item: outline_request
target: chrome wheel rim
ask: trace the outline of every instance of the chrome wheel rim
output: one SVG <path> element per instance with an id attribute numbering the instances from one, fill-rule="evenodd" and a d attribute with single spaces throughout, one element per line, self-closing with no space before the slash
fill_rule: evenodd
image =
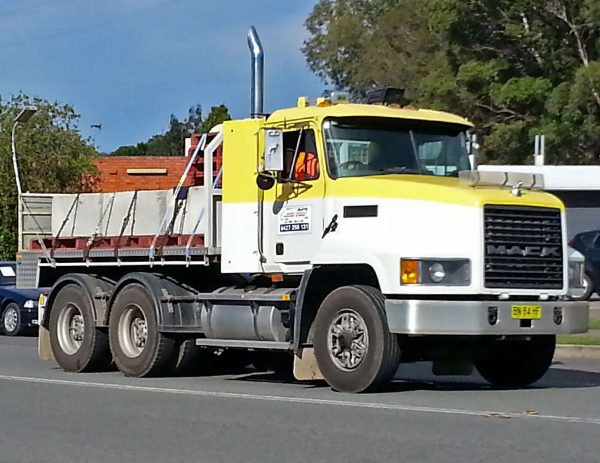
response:
<path id="1" fill-rule="evenodd" d="M 84 338 L 85 326 L 84 319 L 81 311 L 78 306 L 70 302 L 61 312 L 58 319 L 57 328 L 57 339 L 62 351 L 69 355 L 75 354 L 80 348 Z"/>
<path id="2" fill-rule="evenodd" d="M 133 304 L 126 307 L 119 320 L 118 333 L 119 343 L 124 354 L 130 358 L 136 358 L 142 353 L 146 345 L 148 334 L 147 321 L 141 309 L 138 305 Z"/>
<path id="3" fill-rule="evenodd" d="M 344 309 L 336 315 L 330 324 L 328 332 L 328 351 L 331 359 L 338 368 L 348 371 L 353 370 L 360 366 L 366 357 L 369 345 L 368 331 L 364 319 L 355 311 L 351 309 Z"/>
<path id="4" fill-rule="evenodd" d="M 18 315 L 17 309 L 11 307 L 5 311 L 4 316 L 3 325 L 4 323 L 4 328 L 6 332 L 13 332 L 17 330 L 18 324 Z"/>

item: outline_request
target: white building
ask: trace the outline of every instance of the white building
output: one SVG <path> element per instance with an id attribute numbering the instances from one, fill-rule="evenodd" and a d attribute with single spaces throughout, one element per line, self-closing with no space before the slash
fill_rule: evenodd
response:
<path id="1" fill-rule="evenodd" d="M 569 240 L 579 232 L 596 229 L 600 229 L 600 166 L 593 165 L 577 166 L 533 165 L 478 165 L 477 170 L 485 171 L 515 172 L 533 174 L 541 174 L 544 178 L 544 189 L 561 198 L 567 208 L 567 232 Z"/>

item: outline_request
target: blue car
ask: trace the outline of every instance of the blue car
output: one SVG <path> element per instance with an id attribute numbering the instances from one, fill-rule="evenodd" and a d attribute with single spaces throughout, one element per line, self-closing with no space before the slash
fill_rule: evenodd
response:
<path id="1" fill-rule="evenodd" d="M 14 336 L 28 332 L 32 332 L 38 325 L 38 299 L 42 289 L 16 289 L 16 262 L 0 262 L 0 312 L 1 316 L 0 328 L 3 333 L 10 336 Z"/>

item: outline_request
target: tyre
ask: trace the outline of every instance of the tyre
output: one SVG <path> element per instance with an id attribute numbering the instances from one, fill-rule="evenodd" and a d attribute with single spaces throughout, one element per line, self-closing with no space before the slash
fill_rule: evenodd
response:
<path id="1" fill-rule="evenodd" d="M 173 366 L 171 368 L 173 374 L 179 376 L 188 375 L 192 375 L 196 373 L 200 370 L 201 365 L 205 364 L 205 358 L 207 357 L 206 350 L 201 347 L 196 345 L 196 338 L 182 338 L 177 340 L 176 353 Z"/>
<path id="2" fill-rule="evenodd" d="M 5 335 L 12 336 L 16 336 L 20 334 L 25 330 L 21 323 L 21 317 L 20 310 L 19 306 L 15 303 L 12 302 L 7 304 L 2 314 L 2 330 Z"/>
<path id="3" fill-rule="evenodd" d="M 554 355 L 556 340 L 555 335 L 537 335 L 528 340 L 519 340 L 497 341 L 490 347 L 482 358 L 475 362 L 475 366 L 482 377 L 494 386 L 501 387 L 523 387 L 538 381 L 546 373 L 550 366 Z"/>
<path id="4" fill-rule="evenodd" d="M 93 311 L 86 293 L 79 285 L 69 284 L 60 289 L 52 304 L 49 323 L 50 343 L 54 357 L 59 365 L 66 371 L 79 372 L 103 371 L 107 369 L 111 362 L 109 346 L 106 331 L 96 328 Z"/>
<path id="5" fill-rule="evenodd" d="M 583 294 L 579 297 L 576 299 L 581 300 L 589 300 L 594 292 L 594 285 L 592 280 L 589 276 L 588 274 L 584 274 L 583 285 L 584 283 L 584 290 Z"/>
<path id="6" fill-rule="evenodd" d="M 117 368 L 126 375 L 136 377 L 157 376 L 171 371 L 176 362 L 178 353 L 176 340 L 159 332 L 154 300 L 144 287 L 135 283 L 127 286 L 118 294 L 111 309 L 109 321 L 109 334 L 110 348 Z"/>
<path id="7" fill-rule="evenodd" d="M 320 370 L 328 384 L 337 391 L 355 393 L 375 390 L 391 379 L 396 371 L 400 358 L 400 351 L 396 336 L 389 332 L 385 311 L 383 295 L 376 288 L 365 286 L 347 286 L 336 289 L 325 298 L 318 311 L 314 323 L 314 335 L 313 339 L 315 356 Z"/>

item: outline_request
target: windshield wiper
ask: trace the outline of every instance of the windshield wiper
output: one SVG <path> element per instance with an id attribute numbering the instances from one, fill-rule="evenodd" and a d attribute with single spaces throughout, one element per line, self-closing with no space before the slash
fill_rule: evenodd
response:
<path id="1" fill-rule="evenodd" d="M 411 168 L 399 166 L 395 166 L 397 167 L 391 167 L 384 169 L 379 169 L 376 171 L 385 174 L 396 174 L 400 173 L 407 174 L 416 174 L 429 175 L 429 173 L 428 172 L 424 172 L 418 169 Z"/>

